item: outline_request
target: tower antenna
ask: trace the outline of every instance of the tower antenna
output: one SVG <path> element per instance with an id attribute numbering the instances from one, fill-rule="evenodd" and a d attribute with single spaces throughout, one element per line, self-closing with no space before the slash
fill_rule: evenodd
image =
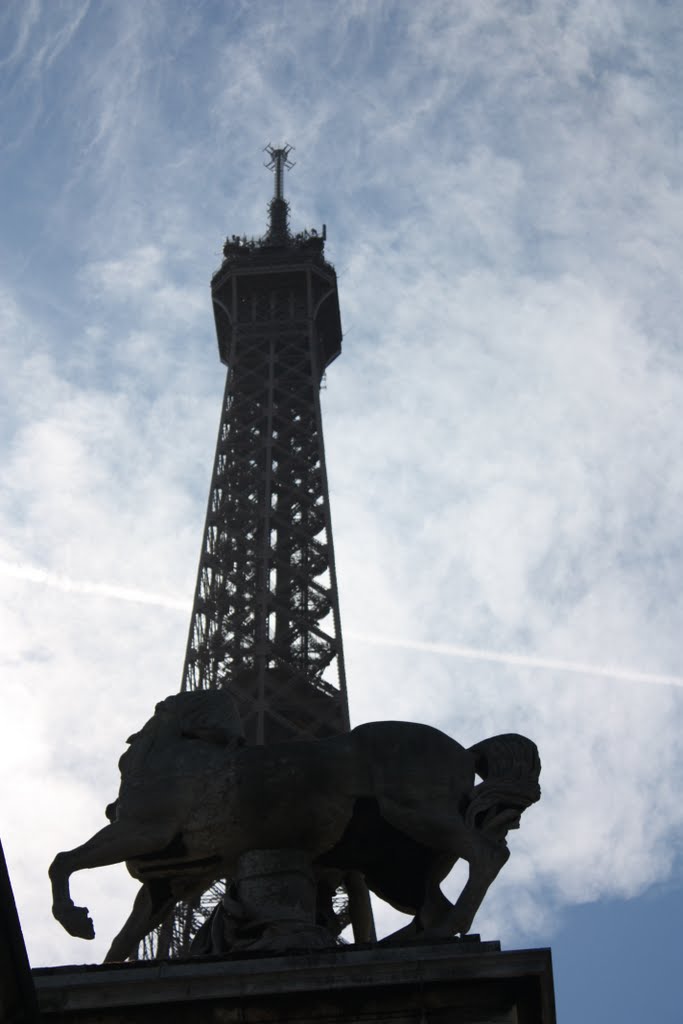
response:
<path id="1" fill-rule="evenodd" d="M 284 170 L 292 168 L 296 164 L 289 159 L 289 153 L 293 151 L 294 147 L 287 144 L 280 148 L 273 147 L 270 143 L 263 150 L 268 153 L 270 160 L 263 165 L 270 169 L 275 169 L 275 180 L 274 199 L 284 199 Z"/>
<path id="2" fill-rule="evenodd" d="M 275 243 L 283 243 L 289 236 L 288 219 L 289 205 L 284 198 L 284 170 L 292 168 L 296 164 L 288 158 L 294 147 L 288 144 L 278 148 L 270 144 L 263 149 L 271 158 L 263 165 L 274 172 L 274 194 L 269 206 L 269 212 L 270 218 L 268 234 L 268 240 Z"/>

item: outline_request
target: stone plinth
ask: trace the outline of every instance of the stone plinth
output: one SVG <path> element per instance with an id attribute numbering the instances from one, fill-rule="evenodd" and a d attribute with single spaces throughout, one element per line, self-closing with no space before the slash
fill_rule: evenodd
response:
<path id="1" fill-rule="evenodd" d="M 34 969 L 33 974 L 44 1024 L 191 1024 L 272 1024 L 279 1021 L 295 1024 L 377 1024 L 555 1024 L 551 955 L 548 949 L 501 952 L 498 943 L 466 940 L 381 947 L 342 947 L 335 950 L 282 955 L 246 954 L 238 957 Z"/>

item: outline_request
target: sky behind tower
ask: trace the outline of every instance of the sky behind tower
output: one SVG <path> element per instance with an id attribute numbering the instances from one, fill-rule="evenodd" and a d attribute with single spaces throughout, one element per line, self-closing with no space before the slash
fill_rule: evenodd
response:
<path id="1" fill-rule="evenodd" d="M 345 348 L 327 374 L 323 411 L 352 720 L 412 719 L 439 726 L 467 745 L 498 732 L 521 731 L 540 745 L 544 796 L 510 838 L 512 854 L 474 926 L 509 947 L 553 945 L 560 1019 L 679 1022 L 677 976 L 683 891 L 681 778 L 683 578 L 683 347 L 681 341 L 683 14 L 678 4 L 645 0 L 546 0 L 281 2 L 8 0 L 0 8 L 0 172 L 4 197 L 0 255 L 0 416 L 4 461 L 0 499 L 0 598 L 5 688 L 0 829 L 33 965 L 98 961 L 126 915 L 136 887 L 120 866 L 74 877 L 74 895 L 91 908 L 98 936 L 91 945 L 68 937 L 51 917 L 46 868 L 56 851 L 77 845 L 104 823 L 103 809 L 116 793 L 123 740 L 146 720 L 157 700 L 179 687 L 225 370 L 218 361 L 208 285 L 227 234 L 261 235 L 273 180 L 262 164 L 266 142 L 296 146 L 285 184 L 294 229 L 328 226 L 327 254 L 338 271 Z M 399 915 L 378 912 L 385 931 Z"/>

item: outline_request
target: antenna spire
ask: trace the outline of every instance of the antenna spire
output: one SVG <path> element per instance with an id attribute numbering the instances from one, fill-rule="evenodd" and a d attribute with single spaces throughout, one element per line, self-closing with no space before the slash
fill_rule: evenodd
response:
<path id="1" fill-rule="evenodd" d="M 270 159 L 265 165 L 268 169 L 274 170 L 274 195 L 269 205 L 270 223 L 267 237 L 271 242 L 282 243 L 289 238 L 288 217 L 289 205 L 284 198 L 284 170 L 294 167 L 294 162 L 289 159 L 289 154 L 294 148 L 287 144 L 279 148 L 274 147 L 269 144 L 264 151 L 269 155 Z"/>

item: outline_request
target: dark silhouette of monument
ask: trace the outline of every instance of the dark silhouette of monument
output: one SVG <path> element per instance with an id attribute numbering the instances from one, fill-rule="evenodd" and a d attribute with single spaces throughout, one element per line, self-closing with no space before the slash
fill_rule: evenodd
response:
<path id="1" fill-rule="evenodd" d="M 324 255 L 326 229 L 291 233 L 283 181 L 292 147 L 266 148 L 275 179 L 267 232 L 260 240 L 232 236 L 225 242 L 223 263 L 210 281 L 220 358 L 228 368 L 182 680 L 182 691 L 228 686 L 239 710 L 248 744 L 267 744 L 300 738 L 320 738 L 349 730 L 349 715 L 320 404 L 321 381 L 327 367 L 341 352 L 342 336 L 336 274 Z M 143 944 L 142 957 L 180 955 L 222 892 L 218 885 L 198 903 L 183 907 Z"/>
<path id="2" fill-rule="evenodd" d="M 447 1020 L 457 1024 L 555 1024 L 552 973 L 549 950 L 501 952 L 499 944 L 466 934 L 487 890 L 509 857 L 507 834 L 540 796 L 538 754 L 534 742 L 516 734 L 498 735 L 467 748 L 431 726 L 393 721 L 367 723 L 350 731 L 319 400 L 323 371 L 341 350 L 341 332 L 335 273 L 324 257 L 325 231 L 291 234 L 282 183 L 291 148 L 267 148 L 276 180 L 267 234 L 260 240 L 229 239 L 211 286 L 221 358 L 229 367 L 180 694 L 162 699 L 122 756 L 120 796 L 106 809 L 110 822 L 79 847 L 57 854 L 50 868 L 54 916 L 74 937 L 94 937 L 89 911 L 71 901 L 70 876 L 76 871 L 124 861 L 142 887 L 102 967 L 47 968 L 33 972 L 41 1018 L 59 1024 L 121 1024 L 215 1020 L 405 1024 Z M 405 927 L 376 943 L 367 890 L 413 917 Z M 337 946 L 340 921 L 333 897 L 342 885 L 348 893 L 356 945 Z M 458 859 L 467 863 L 468 879 L 454 903 L 439 888 Z M 194 896 L 224 877 L 231 883 L 214 893 L 214 912 Z M 123 962 L 145 935 L 142 963 Z"/>
<path id="3" fill-rule="evenodd" d="M 157 704 L 154 716 L 129 739 L 129 748 L 120 760 L 121 786 L 107 826 L 76 848 L 57 854 L 50 868 L 54 915 L 73 936 L 92 939 L 95 930 L 87 908 L 74 905 L 69 889 L 72 873 L 123 861 L 141 886 L 128 919 L 108 950 L 106 961 L 121 962 L 179 900 L 201 892 L 221 878 L 230 878 L 230 887 L 188 952 L 192 955 L 308 951 L 333 947 L 340 933 L 331 898 L 336 888 L 358 874 L 378 897 L 413 917 L 411 922 L 384 940 L 426 942 L 466 935 L 488 889 L 510 857 L 506 834 L 519 826 L 522 813 L 540 799 L 540 762 L 534 742 L 517 734 L 498 735 L 467 748 L 432 726 L 396 721 L 366 723 L 340 735 L 268 745 L 245 744 L 242 723 L 227 689 L 178 693 Z M 467 881 L 454 904 L 443 894 L 439 885 L 459 859 L 468 865 Z"/>

